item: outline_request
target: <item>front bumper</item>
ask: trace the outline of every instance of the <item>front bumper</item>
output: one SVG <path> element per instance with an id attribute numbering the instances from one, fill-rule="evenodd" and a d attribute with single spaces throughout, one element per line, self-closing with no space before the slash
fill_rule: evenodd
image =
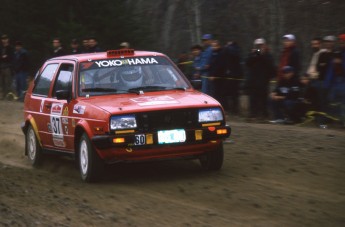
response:
<path id="1" fill-rule="evenodd" d="M 222 142 L 222 140 L 230 136 L 231 132 L 231 128 L 228 126 L 218 126 L 214 127 L 207 127 L 196 129 L 190 129 L 186 130 L 186 140 L 182 142 L 166 144 L 158 144 L 158 132 L 146 133 L 145 134 L 151 137 L 152 135 L 152 141 L 148 141 L 148 143 L 141 145 L 135 145 L 134 141 L 136 133 L 132 133 L 117 135 L 110 135 L 94 136 L 91 140 L 100 157 L 105 161 L 109 163 L 132 161 L 142 161 L 166 159 L 191 158 L 195 158 L 208 152 L 214 151 Z M 113 142 L 120 138 L 121 143 Z M 219 134 L 220 131 L 223 134 Z"/>
<path id="2" fill-rule="evenodd" d="M 92 142 L 97 149 L 107 149 L 113 147 L 132 147 L 143 148 L 154 147 L 159 146 L 161 147 L 166 146 L 158 143 L 158 132 L 152 132 L 148 133 L 144 133 L 145 136 L 152 138 L 153 140 L 141 145 L 135 145 L 136 134 L 143 134 L 141 133 L 133 133 L 114 135 L 98 135 L 91 138 Z M 210 127 L 206 127 L 198 129 L 186 129 L 186 141 L 182 143 L 175 143 L 169 144 L 169 146 L 189 144 L 200 144 L 208 142 L 208 141 L 224 139 L 230 136 L 231 132 L 231 128 L 228 126 L 214 126 Z M 121 141 L 119 142 L 113 142 L 115 141 Z"/>

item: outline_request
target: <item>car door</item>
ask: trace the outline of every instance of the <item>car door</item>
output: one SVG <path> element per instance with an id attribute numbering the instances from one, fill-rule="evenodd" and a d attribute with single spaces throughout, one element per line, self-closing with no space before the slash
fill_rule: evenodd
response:
<path id="1" fill-rule="evenodd" d="M 53 79 L 58 68 L 59 64 L 58 62 L 48 62 L 42 67 L 42 71 L 35 77 L 34 86 L 32 93 L 30 97 L 30 105 L 28 105 L 28 111 L 32 116 L 37 127 L 38 133 L 43 147 L 45 147 L 49 144 L 50 138 L 48 134 L 48 122 L 50 121 L 50 117 L 47 113 L 50 111 L 51 105 L 46 101 L 50 99 L 49 96 Z"/>
<path id="2" fill-rule="evenodd" d="M 48 109 L 49 120 L 48 125 L 49 127 L 48 134 L 51 139 L 49 145 L 55 150 L 61 150 L 71 152 L 74 150 L 74 138 L 72 124 L 70 116 L 71 111 L 73 107 L 70 102 L 70 98 L 68 100 L 64 99 L 57 99 L 57 92 L 60 91 L 68 92 L 69 96 L 70 97 L 72 96 L 72 84 L 74 69 L 74 62 L 64 62 L 60 64 L 60 65 L 54 81 L 50 99 L 45 101 L 50 105 L 50 112 Z"/>

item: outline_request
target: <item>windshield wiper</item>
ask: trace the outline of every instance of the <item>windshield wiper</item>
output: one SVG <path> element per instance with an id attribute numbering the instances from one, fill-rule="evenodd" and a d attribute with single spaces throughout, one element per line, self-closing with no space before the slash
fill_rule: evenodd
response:
<path id="1" fill-rule="evenodd" d="M 129 89 L 128 91 L 153 91 L 170 90 L 181 90 L 185 91 L 187 89 L 183 87 L 173 87 L 157 86 L 140 86 L 142 87 L 137 87 Z"/>
<path id="2" fill-rule="evenodd" d="M 95 87 L 93 88 L 86 88 L 82 89 L 82 92 L 115 92 L 118 90 L 113 88 L 107 88 Z"/>

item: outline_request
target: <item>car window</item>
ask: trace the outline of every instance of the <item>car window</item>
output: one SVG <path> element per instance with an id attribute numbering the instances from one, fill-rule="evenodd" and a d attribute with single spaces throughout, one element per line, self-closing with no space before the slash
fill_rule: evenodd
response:
<path id="1" fill-rule="evenodd" d="M 72 75 L 74 67 L 72 64 L 62 64 L 59 69 L 58 73 L 54 87 L 52 96 L 55 97 L 56 97 L 56 91 L 61 90 L 66 90 L 70 91 L 71 89 Z"/>
<path id="2" fill-rule="evenodd" d="M 131 90 L 138 89 L 145 91 L 160 90 L 164 90 L 178 88 L 188 88 L 189 86 L 187 81 L 184 76 L 180 74 L 170 62 L 166 58 L 157 56 L 153 57 L 149 56 L 149 57 L 114 59 L 107 59 L 81 63 L 81 69 L 79 75 L 79 95 L 83 96 L 88 95 L 100 95 L 112 93 L 126 93 Z"/>
<path id="3" fill-rule="evenodd" d="M 52 80 L 58 66 L 58 64 L 51 64 L 47 65 L 40 75 L 38 75 L 37 79 L 35 84 L 36 84 L 33 90 L 33 95 L 45 96 L 46 98 L 48 95 L 49 91 Z"/>

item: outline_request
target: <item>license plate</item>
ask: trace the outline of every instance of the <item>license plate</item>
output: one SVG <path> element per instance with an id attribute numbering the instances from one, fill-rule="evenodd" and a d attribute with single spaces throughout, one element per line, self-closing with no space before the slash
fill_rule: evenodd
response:
<path id="1" fill-rule="evenodd" d="M 181 129 L 175 129 L 173 130 L 164 130 L 158 131 L 158 143 L 161 144 L 177 143 L 181 143 L 186 141 L 186 135 L 185 130 Z"/>

